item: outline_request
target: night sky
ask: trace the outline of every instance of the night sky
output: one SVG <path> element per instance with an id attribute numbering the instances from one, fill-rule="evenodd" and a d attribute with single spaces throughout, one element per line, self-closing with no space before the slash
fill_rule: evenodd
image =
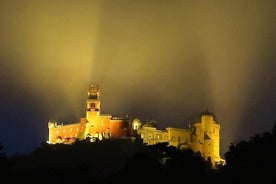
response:
<path id="1" fill-rule="evenodd" d="M 4 146 L 3 150 L 9 155 L 17 153 L 28 153 L 48 139 L 48 129 L 47 125 L 49 120 L 64 124 L 77 123 L 80 117 L 85 117 L 87 90 L 90 83 L 97 83 L 100 87 L 102 112 L 118 116 L 128 115 L 132 119 L 137 118 L 144 122 L 148 120 L 156 120 L 159 130 L 167 127 L 187 128 L 189 122 L 193 122 L 206 108 L 213 113 L 221 126 L 221 154 L 227 150 L 231 142 L 236 142 L 262 132 L 271 130 L 276 119 L 276 0 L 214 0 L 210 1 L 180 0 L 141 0 L 137 1 L 125 0 L 57 0 L 38 1 L 26 0 L 0 0 L 0 124 L 0 141 Z"/>

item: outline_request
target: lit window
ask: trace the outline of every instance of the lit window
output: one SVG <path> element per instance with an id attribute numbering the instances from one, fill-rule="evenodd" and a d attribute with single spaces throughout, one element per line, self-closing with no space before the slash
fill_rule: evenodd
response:
<path id="1" fill-rule="evenodd" d="M 70 128 L 70 132 L 72 132 L 72 128 Z"/>

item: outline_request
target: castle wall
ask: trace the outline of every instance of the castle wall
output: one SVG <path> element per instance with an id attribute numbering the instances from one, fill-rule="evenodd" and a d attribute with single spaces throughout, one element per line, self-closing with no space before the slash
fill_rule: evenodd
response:
<path id="1" fill-rule="evenodd" d="M 212 132 L 213 130 L 213 125 L 215 122 L 212 115 L 202 115 L 201 118 L 201 122 L 202 130 L 205 132 Z"/>
<path id="2" fill-rule="evenodd" d="M 169 144 L 170 146 L 174 146 L 178 148 L 179 146 L 184 144 L 188 144 L 188 143 L 190 140 L 190 131 L 187 129 L 171 128 L 166 128 L 166 129 L 168 133 Z"/>
<path id="3" fill-rule="evenodd" d="M 214 142 L 213 150 L 214 154 L 214 161 L 216 161 L 216 162 L 221 160 L 220 157 L 220 126 L 219 124 L 215 124 L 213 125 L 214 131 L 212 135 L 212 139 Z"/>
<path id="4" fill-rule="evenodd" d="M 110 126 L 110 122 L 111 116 L 100 116 L 94 115 L 96 116 L 92 118 L 93 120 L 93 121 L 88 123 L 89 128 L 88 126 L 87 129 L 87 134 L 89 134 L 93 137 L 97 137 L 99 138 L 98 134 L 105 134 L 109 128 Z"/>
<path id="5" fill-rule="evenodd" d="M 111 135 L 112 138 L 121 138 L 127 136 L 129 133 L 129 125 L 130 127 L 128 119 L 111 119 L 110 122 L 110 126 L 109 128 Z"/>
<path id="6" fill-rule="evenodd" d="M 86 118 L 88 122 L 92 123 L 96 123 L 98 121 L 100 114 L 100 112 L 96 111 L 87 111 L 86 114 Z"/>
<path id="7" fill-rule="evenodd" d="M 49 123 L 49 143 L 70 143 L 74 142 L 85 129 L 85 124 L 80 124 L 62 125 L 58 125 L 55 123 Z"/>
<path id="8" fill-rule="evenodd" d="M 143 144 L 144 143 L 148 145 L 152 145 L 156 144 L 156 140 L 154 140 L 154 137 L 156 136 L 154 136 L 156 129 L 155 127 L 142 127 L 142 128 L 138 130 L 138 132 L 143 140 Z"/>
<path id="9" fill-rule="evenodd" d="M 202 145 L 203 141 L 201 135 L 202 129 L 201 122 L 197 122 L 192 125 L 193 128 L 191 132 L 189 148 L 193 150 L 195 152 L 201 152 L 202 154 Z"/>

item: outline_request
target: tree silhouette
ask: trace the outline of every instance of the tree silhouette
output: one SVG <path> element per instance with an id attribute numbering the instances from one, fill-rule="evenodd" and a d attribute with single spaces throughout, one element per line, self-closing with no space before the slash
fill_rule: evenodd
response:
<path id="1" fill-rule="evenodd" d="M 271 132 L 257 133 L 253 136 L 247 141 L 243 140 L 236 144 L 230 144 L 229 151 L 225 153 L 226 165 L 222 170 L 222 176 L 229 181 L 237 182 L 242 181 L 259 181 L 266 182 L 264 181 L 275 182 L 276 180 L 276 176 L 274 172 L 276 168 L 276 156 L 275 158 L 276 152 L 276 127 L 275 124 Z"/>
<path id="2" fill-rule="evenodd" d="M 195 183 L 199 182 L 210 183 L 223 183 L 256 182 L 275 183 L 276 179 L 274 172 L 276 168 L 276 122 L 271 131 L 261 133 L 257 133 L 248 140 L 242 140 L 237 143 L 230 143 L 229 150 L 225 154 L 226 165 L 222 166 L 216 170 L 212 169 L 210 161 L 204 159 L 200 152 L 194 152 L 190 149 L 180 150 L 175 147 L 171 146 L 166 142 L 160 143 L 153 145 L 146 145 L 140 142 L 133 142 L 129 140 L 110 140 L 108 139 L 98 142 L 77 141 L 71 145 L 63 144 L 52 144 L 43 143 L 31 153 L 27 155 L 17 155 L 8 159 L 3 151 L 3 147 L 0 142 L 0 166 L 2 178 L 8 178 L 11 183 L 21 182 L 58 183 L 69 183 L 86 182 L 105 183 L 115 183 L 119 181 L 120 183 L 143 182 L 147 181 L 176 182 L 181 178 L 188 178 Z"/>
<path id="3" fill-rule="evenodd" d="M 0 178 L 6 178 L 8 173 L 9 173 L 10 169 L 10 164 L 5 152 L 4 152 L 2 143 L 0 141 Z"/>

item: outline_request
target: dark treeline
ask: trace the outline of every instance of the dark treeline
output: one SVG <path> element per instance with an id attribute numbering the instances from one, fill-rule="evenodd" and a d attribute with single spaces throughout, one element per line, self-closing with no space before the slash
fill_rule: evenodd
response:
<path id="1" fill-rule="evenodd" d="M 256 182 L 267 183 L 276 183 L 276 129 L 276 121 L 271 131 L 269 131 L 262 133 L 258 133 L 253 136 L 248 140 L 242 140 L 236 144 L 231 144 L 228 151 L 224 154 L 227 165 L 220 169 L 220 177 L 232 183 L 242 181 Z"/>
<path id="2" fill-rule="evenodd" d="M 210 162 L 203 159 L 200 153 L 195 153 L 191 150 L 181 151 L 164 143 L 148 146 L 143 144 L 139 141 L 135 142 L 128 140 L 108 140 L 92 143 L 84 141 L 78 141 L 71 145 L 61 144 L 50 145 L 46 143 L 43 143 L 29 155 L 15 155 L 9 158 L 5 154 L 3 147 L 0 145 L 0 183 L 26 182 L 33 183 L 77 183 L 81 182 L 98 183 L 146 183 L 151 181 L 172 182 L 184 183 L 189 181 L 195 183 L 199 182 L 212 183 L 263 182 L 268 183 L 275 183 L 276 179 L 276 123 L 272 130 L 261 134 L 256 134 L 247 141 L 243 140 L 235 144 L 231 144 L 228 151 L 225 154 L 226 165 L 221 166 L 217 169 L 212 169 Z"/>

